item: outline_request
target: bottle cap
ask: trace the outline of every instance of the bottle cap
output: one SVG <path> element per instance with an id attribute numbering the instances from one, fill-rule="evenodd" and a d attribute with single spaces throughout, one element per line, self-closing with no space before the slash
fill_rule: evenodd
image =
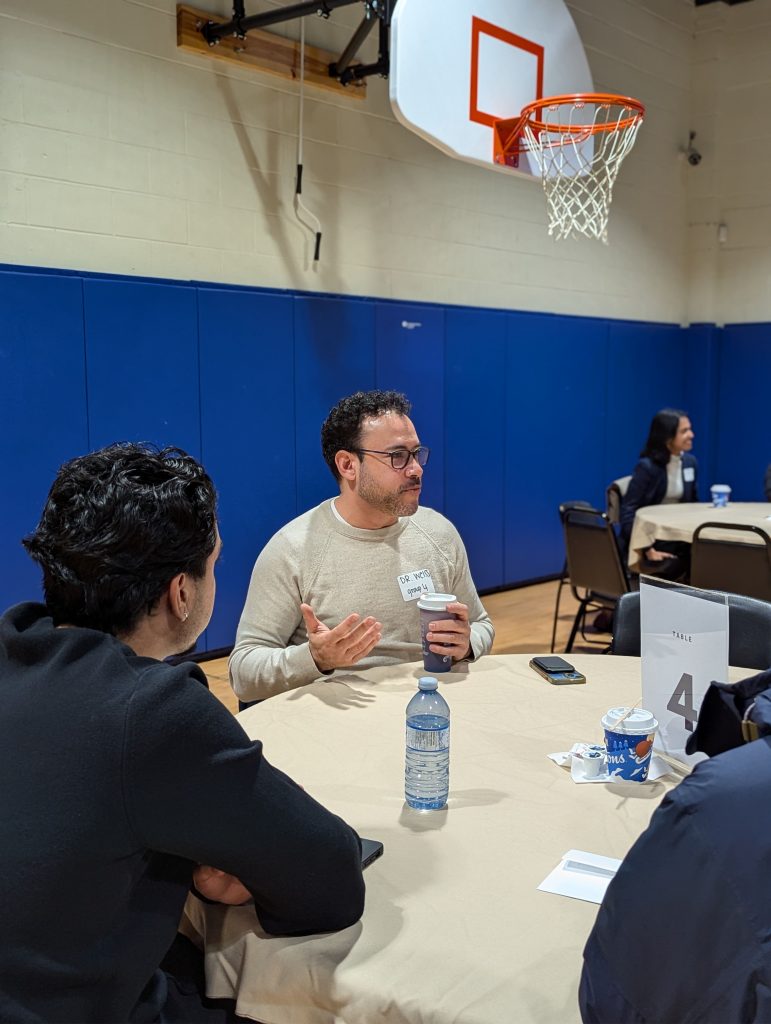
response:
<path id="1" fill-rule="evenodd" d="M 427 676 L 419 678 L 418 684 L 421 691 L 433 691 L 438 689 L 438 682 L 436 678 Z"/>

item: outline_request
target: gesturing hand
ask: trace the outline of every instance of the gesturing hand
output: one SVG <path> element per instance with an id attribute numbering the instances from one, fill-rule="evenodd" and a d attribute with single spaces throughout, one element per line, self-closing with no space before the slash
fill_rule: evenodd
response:
<path id="1" fill-rule="evenodd" d="M 429 650 L 440 655 L 451 654 L 453 661 L 459 661 L 469 656 L 471 652 L 470 636 L 471 632 L 468 614 L 468 606 L 460 602 L 453 602 L 446 606 L 448 612 L 458 617 L 451 619 L 438 619 L 430 623 L 427 638 L 429 645 Z"/>
<path id="2" fill-rule="evenodd" d="M 193 883 L 197 891 L 206 898 L 221 903 L 229 905 L 241 905 L 252 899 L 251 894 L 243 885 L 237 877 L 210 866 L 200 865 L 194 869 L 193 878 Z"/>
<path id="3" fill-rule="evenodd" d="M 320 671 L 325 672 L 335 669 L 354 665 L 369 653 L 381 639 L 382 625 L 370 616 L 362 620 L 358 614 L 354 613 L 348 616 L 335 627 L 331 629 L 319 621 L 310 605 L 303 603 L 301 609 L 308 635 L 311 655 Z"/>
<path id="4" fill-rule="evenodd" d="M 654 547 L 649 547 L 645 553 L 647 560 L 651 562 L 661 562 L 674 557 L 673 553 L 658 550 Z"/>

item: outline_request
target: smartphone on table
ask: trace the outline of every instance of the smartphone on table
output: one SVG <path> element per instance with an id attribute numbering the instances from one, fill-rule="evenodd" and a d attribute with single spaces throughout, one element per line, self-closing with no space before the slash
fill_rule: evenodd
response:
<path id="1" fill-rule="evenodd" d="M 376 840 L 361 838 L 361 864 L 362 870 L 369 866 L 375 860 L 381 856 L 383 852 L 383 844 Z"/>
<path id="2" fill-rule="evenodd" d="M 586 682 L 585 676 L 575 670 L 574 666 L 559 656 L 540 656 L 532 658 L 529 664 L 537 672 L 553 684 L 573 684 Z"/>

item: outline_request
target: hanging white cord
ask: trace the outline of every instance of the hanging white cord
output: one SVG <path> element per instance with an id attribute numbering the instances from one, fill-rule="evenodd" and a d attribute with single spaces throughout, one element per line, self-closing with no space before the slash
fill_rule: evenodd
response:
<path id="1" fill-rule="evenodd" d="M 314 232 L 315 240 L 313 262 L 319 262 L 320 248 L 322 234 L 320 221 L 305 205 L 301 199 L 303 167 L 303 126 L 304 104 L 304 67 L 305 45 L 304 19 L 300 18 L 300 75 L 297 168 L 295 199 L 295 209 L 297 218 L 305 227 Z M 303 219 L 302 213 L 307 219 Z"/>

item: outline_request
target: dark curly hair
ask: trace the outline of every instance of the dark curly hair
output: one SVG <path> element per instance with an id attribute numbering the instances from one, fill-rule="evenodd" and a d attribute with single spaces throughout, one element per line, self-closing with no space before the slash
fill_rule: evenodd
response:
<path id="1" fill-rule="evenodd" d="M 69 624 L 121 635 L 131 631 L 143 615 L 153 610 L 172 578 L 183 572 L 200 579 L 205 575 L 207 559 L 215 548 L 217 534 L 216 492 L 210 478 L 196 460 L 178 448 L 159 449 L 147 444 L 122 443 L 68 461 L 60 469 L 50 491 L 37 529 L 21 542 L 32 558 L 42 566 L 45 602 L 55 624 Z"/>
<path id="2" fill-rule="evenodd" d="M 335 455 L 341 450 L 352 451 L 360 446 L 362 420 L 391 412 L 404 416 L 408 416 L 412 406 L 404 394 L 394 391 L 373 390 L 368 392 L 358 392 L 339 401 L 330 412 L 321 429 L 321 439 L 323 456 L 335 479 L 339 481 L 340 477 L 335 461 Z M 360 462 L 363 456 L 359 455 Z"/>
<path id="3" fill-rule="evenodd" d="M 641 457 L 648 457 L 655 463 L 661 466 L 667 465 L 670 459 L 670 453 L 667 442 L 671 441 L 677 434 L 680 419 L 687 417 L 688 413 L 672 408 L 667 408 L 659 411 L 652 419 L 647 440 L 641 453 Z"/>

